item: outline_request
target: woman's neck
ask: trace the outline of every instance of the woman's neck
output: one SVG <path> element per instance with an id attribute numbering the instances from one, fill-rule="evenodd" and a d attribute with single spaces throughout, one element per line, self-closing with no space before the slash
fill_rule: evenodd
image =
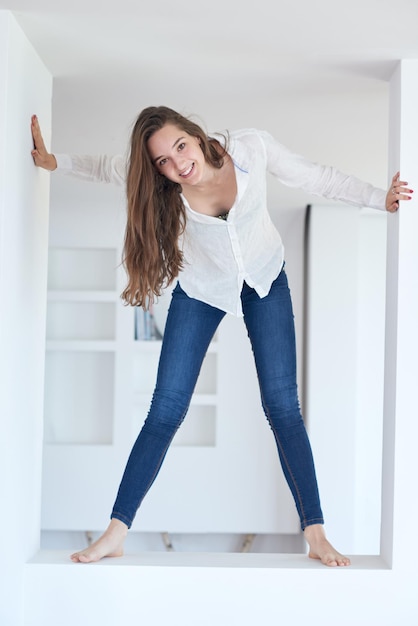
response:
<path id="1" fill-rule="evenodd" d="M 234 166 L 230 155 L 225 155 L 223 166 L 219 169 L 213 167 L 208 165 L 202 181 L 192 187 L 184 185 L 182 192 L 189 205 L 194 211 L 213 216 L 217 216 L 230 210 L 235 200 L 237 192 L 237 185 Z"/>

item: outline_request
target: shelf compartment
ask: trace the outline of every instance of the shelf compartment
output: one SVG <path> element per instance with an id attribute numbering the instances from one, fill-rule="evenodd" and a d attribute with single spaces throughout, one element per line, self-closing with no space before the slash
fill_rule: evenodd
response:
<path id="1" fill-rule="evenodd" d="M 114 302 L 87 302 L 51 301 L 48 303 L 47 318 L 47 340 L 115 340 L 116 306 Z"/>
<path id="2" fill-rule="evenodd" d="M 45 401 L 44 438 L 46 444 L 112 444 L 113 435 L 114 395 L 114 379 L 115 357 L 114 353 L 98 352 L 56 352 L 47 352 L 46 359 L 45 382 Z"/>
<path id="3" fill-rule="evenodd" d="M 49 252 L 48 275 L 48 289 L 53 290 L 116 290 L 116 271 L 119 264 L 116 248 L 50 248 Z"/>
<path id="4" fill-rule="evenodd" d="M 60 341 L 50 340 L 46 342 L 46 351 L 51 352 L 116 352 L 116 341 L 109 341 L 67 340 L 69 341 L 62 340 Z"/>
<path id="5" fill-rule="evenodd" d="M 134 352 L 133 369 L 134 394 L 148 394 L 153 392 L 156 380 L 156 375 L 160 353 L 161 344 L 157 344 L 154 349 L 146 349 L 142 355 L 140 351 Z M 217 356 L 216 352 L 208 352 L 205 356 L 195 390 L 195 394 L 217 394 Z M 147 343 L 156 343 L 154 342 L 141 342 L 143 345 Z"/>
<path id="6" fill-rule="evenodd" d="M 175 447 L 215 447 L 217 443 L 216 421 L 217 409 L 216 405 L 191 404 L 185 419 L 175 436 L 171 445 Z M 138 435 L 149 409 L 149 404 L 135 404 L 134 422 L 133 426 L 134 430 L 134 438 Z"/>
<path id="7" fill-rule="evenodd" d="M 212 447 L 216 446 L 216 406 L 191 405 L 184 421 L 173 440 L 172 445 L 180 447 Z"/>
<path id="8" fill-rule="evenodd" d="M 114 302 L 119 301 L 120 295 L 115 291 L 106 290 L 102 291 L 98 290 L 89 291 L 71 290 L 53 290 L 48 292 L 48 301 L 53 302 L 60 301 L 65 302 L 69 301 L 82 302 Z"/>
<path id="9" fill-rule="evenodd" d="M 200 406 L 204 405 L 213 406 L 217 406 L 219 399 L 218 395 L 204 394 L 198 394 L 194 393 L 191 400 L 191 406 Z M 151 403 L 152 397 L 152 393 L 136 393 L 133 397 L 135 403 L 137 404 L 146 405 L 146 409 L 148 409 Z"/>
<path id="10" fill-rule="evenodd" d="M 142 353 L 156 352 L 160 353 L 162 342 L 161 340 L 137 340 L 132 342 L 134 352 L 141 354 Z M 208 354 L 218 353 L 218 343 L 211 342 L 208 348 L 207 353 Z"/>

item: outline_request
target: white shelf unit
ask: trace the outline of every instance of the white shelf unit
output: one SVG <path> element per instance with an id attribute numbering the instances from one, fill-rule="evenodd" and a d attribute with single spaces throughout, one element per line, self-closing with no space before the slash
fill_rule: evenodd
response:
<path id="1" fill-rule="evenodd" d="M 115 227 L 117 207 L 100 211 L 99 221 L 97 207 L 86 204 L 77 208 L 59 207 L 52 222 L 50 238 L 46 385 L 45 390 L 45 431 L 42 518 L 43 530 L 81 531 L 105 529 L 122 473 L 131 448 L 147 415 L 154 387 L 161 344 L 164 322 L 171 296 L 168 289 L 153 309 L 157 331 L 151 340 L 135 340 L 135 309 L 125 305 L 120 298 L 126 279 L 120 260 L 123 229 Z M 208 350 L 188 413 L 168 452 L 163 466 L 134 523 L 134 529 L 147 532 L 208 533 L 299 533 L 299 525 L 290 494 L 282 476 L 272 435 L 262 412 L 252 354 L 242 320 L 226 316 Z"/>
<path id="2" fill-rule="evenodd" d="M 201 371 L 191 402 L 187 417 L 173 440 L 172 446 L 216 446 L 216 417 L 219 400 L 217 389 L 217 371 L 218 345 L 215 338 L 209 348 L 203 363 Z M 133 432 L 137 433 L 148 410 L 152 397 L 161 345 L 161 341 L 135 341 L 133 360 Z"/>
<path id="3" fill-rule="evenodd" d="M 44 440 L 47 445 L 69 444 L 74 445 L 110 445 L 113 440 L 115 362 L 116 346 L 116 309 L 118 297 L 116 272 L 117 248 L 84 248 L 74 247 L 50 248 L 49 254 L 46 361 L 45 430 Z"/>

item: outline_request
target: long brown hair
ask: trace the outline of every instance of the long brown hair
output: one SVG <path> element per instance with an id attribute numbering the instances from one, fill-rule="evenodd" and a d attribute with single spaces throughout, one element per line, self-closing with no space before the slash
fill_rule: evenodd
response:
<path id="1" fill-rule="evenodd" d="M 186 219 L 185 208 L 181 198 L 181 186 L 171 181 L 158 172 L 149 155 L 147 144 L 151 136 L 167 124 L 173 124 L 183 131 L 199 140 L 206 162 L 217 168 L 222 168 L 226 151 L 217 140 L 209 138 L 199 125 L 168 107 L 161 106 L 145 108 L 138 117 L 131 134 L 127 176 L 127 221 L 124 244 L 123 263 L 128 275 L 128 284 L 121 296 L 127 304 L 147 308 L 155 295 L 160 295 L 162 290 L 176 278 L 183 266 L 183 256 L 179 246 L 179 237 L 184 230 Z"/>

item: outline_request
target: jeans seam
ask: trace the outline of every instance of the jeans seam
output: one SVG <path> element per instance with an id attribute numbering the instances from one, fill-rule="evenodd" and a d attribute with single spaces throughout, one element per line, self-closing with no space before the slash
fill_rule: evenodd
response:
<path id="1" fill-rule="evenodd" d="M 269 294 L 263 298 L 257 297 L 253 290 L 244 285 L 242 297 L 244 317 L 257 371 L 262 406 L 274 436 L 285 477 L 296 505 L 302 529 L 313 522 L 322 518 L 319 500 L 313 499 L 314 491 L 310 492 L 310 488 L 315 489 L 316 477 L 314 467 L 312 477 L 309 469 L 306 465 L 307 474 L 305 482 L 304 461 L 298 469 L 299 459 L 294 456 L 292 443 L 288 447 L 286 434 L 281 431 L 281 424 L 286 424 L 280 413 L 278 421 L 271 416 L 275 414 L 274 407 L 265 401 L 264 395 L 270 388 L 274 398 L 283 393 L 291 400 L 293 386 L 296 386 L 296 359 L 292 302 L 285 272 L 283 268 L 271 286 Z M 281 359 L 273 373 L 269 362 L 272 357 L 272 347 L 266 344 L 267 338 L 273 335 L 275 349 L 281 354 L 277 358 Z M 308 519 L 304 505 L 316 518 Z M 291 408 L 289 403 L 283 401 L 283 410 Z M 288 376 L 290 382 L 285 385 L 284 376 Z M 298 437 L 306 436 L 299 428 Z M 271 388 L 271 379 L 275 386 Z M 303 482 L 299 486 L 299 479 Z M 306 449 L 307 454 L 312 452 Z"/>
<path id="2" fill-rule="evenodd" d="M 174 290 L 167 318 L 159 361 L 155 386 L 151 404 L 146 421 L 152 427 L 150 432 L 144 422 L 137 439 L 143 435 L 136 449 L 134 444 L 123 475 L 112 511 L 112 516 L 118 510 L 133 511 L 128 516 L 132 523 L 145 497 L 161 469 L 166 454 L 177 431 L 186 416 L 202 364 L 212 337 L 225 313 L 217 308 L 187 296 L 178 283 Z M 143 446 L 152 442 L 153 446 L 144 462 L 141 457 Z M 136 481 L 136 472 L 146 472 L 142 480 Z M 193 351 L 185 361 L 184 350 Z M 158 396 L 158 402 L 154 404 L 157 394 L 163 394 Z M 180 401 L 187 395 L 187 402 Z M 175 425 L 171 421 L 174 412 Z M 153 423 L 157 429 L 152 433 Z M 173 367 L 176 375 L 173 382 Z M 158 417 L 159 406 L 162 410 Z"/>
<path id="3" fill-rule="evenodd" d="M 152 485 L 156 478 L 160 470 L 165 456 L 168 450 L 177 431 L 183 422 L 187 413 L 189 406 L 183 413 L 175 429 L 166 446 L 162 452 L 156 465 L 156 468 L 153 474 L 149 480 L 146 487 L 143 491 L 142 496 L 136 507 L 134 515 L 129 517 L 122 514 L 115 512 L 119 515 L 127 520 L 129 519 L 128 528 L 132 526 L 133 521 L 139 508 Z M 148 432 L 148 436 L 150 436 L 158 439 L 159 437 L 152 433 Z M 112 511 L 112 518 L 114 514 L 114 511 Z"/>
<path id="4" fill-rule="evenodd" d="M 302 530 L 304 530 L 307 526 L 312 525 L 317 523 L 321 524 L 325 523 L 323 517 L 308 519 L 305 512 L 303 502 L 298 485 L 293 473 L 290 468 L 289 463 L 278 434 L 272 422 L 269 413 L 267 417 L 273 431 L 276 442 L 280 449 L 283 458 L 286 464 L 286 466 L 298 497 L 298 500 L 301 512 L 301 517 L 300 521 Z"/>
<path id="5" fill-rule="evenodd" d="M 265 411 L 267 412 L 267 418 L 273 431 L 276 442 L 280 449 L 282 456 L 284 460 L 291 479 L 297 495 L 302 517 L 301 522 L 302 527 L 307 522 L 303 504 L 298 484 L 290 467 L 287 456 L 285 452 L 276 429 L 270 415 L 269 411 Z M 263 401 L 264 404 L 264 398 Z"/>

